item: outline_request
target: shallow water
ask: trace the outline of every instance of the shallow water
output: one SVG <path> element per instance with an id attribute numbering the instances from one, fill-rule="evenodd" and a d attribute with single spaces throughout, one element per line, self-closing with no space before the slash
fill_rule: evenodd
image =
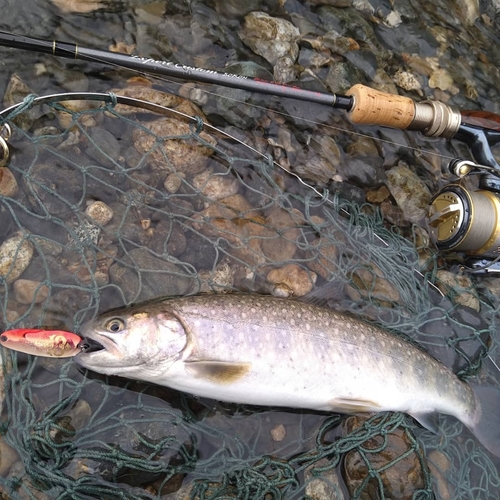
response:
<path id="1" fill-rule="evenodd" d="M 239 62 L 255 62 L 263 73 L 272 76 L 272 66 L 245 46 L 237 34 L 248 11 L 262 9 L 274 16 L 290 19 L 302 29 L 299 63 L 312 71 L 300 74 L 300 84 L 324 92 L 339 85 L 340 76 L 350 85 L 394 75 L 401 66 L 418 74 L 424 96 L 444 100 L 464 108 L 500 112 L 498 58 L 494 4 L 481 4 L 483 17 L 471 24 L 464 15 L 466 3 L 456 8 L 452 2 L 370 2 L 374 12 L 363 15 L 361 7 L 341 9 L 302 2 L 184 2 L 109 2 L 103 9 L 85 14 L 65 13 L 48 1 L 4 1 L 0 29 L 47 39 L 56 39 L 103 49 L 120 42 L 135 46 L 134 53 L 217 70 Z M 240 495 L 254 493 L 272 477 L 281 485 L 286 484 L 288 469 L 276 465 L 300 455 L 303 462 L 327 416 L 316 413 L 255 411 L 186 398 L 165 390 L 114 380 L 107 386 L 101 377 L 84 377 L 72 362 L 52 365 L 40 360 L 29 360 L 9 382 L 11 390 L 6 406 L 12 420 L 7 438 L 19 447 L 22 460 L 31 473 L 33 481 L 60 468 L 65 474 L 77 478 L 73 498 L 93 498 L 82 486 L 89 475 L 97 478 L 96 485 L 105 489 L 115 482 L 131 485 L 130 496 L 147 495 L 144 485 L 158 486 L 167 473 L 173 475 L 162 493 L 174 496 L 186 472 L 185 485 L 195 478 L 218 483 L 228 471 L 231 488 L 239 480 Z M 386 170 L 403 158 L 420 176 L 431 192 L 450 180 L 440 155 L 468 154 L 461 145 L 423 137 L 417 134 L 366 127 L 354 128 L 370 138 L 385 139 L 366 155 L 356 156 L 357 148 L 371 146 L 350 133 L 353 129 L 341 115 L 323 107 L 210 86 L 202 87 L 213 93 L 201 107 L 210 122 L 241 138 L 320 186 L 328 183 L 330 190 L 361 204 L 369 190 L 384 183 Z M 133 73 L 100 65 L 3 48 L 0 52 L 3 70 L 0 74 L 0 96 L 4 94 L 12 74 L 16 73 L 39 95 L 74 90 L 106 91 L 124 86 Z M 498 473 L 487 454 L 452 419 L 441 419 L 439 437 L 412 426 L 428 453 L 443 449 L 451 462 L 445 476 L 455 488 L 453 498 L 495 498 Z M 353 309 L 411 335 L 428 320 L 429 305 L 425 298 L 411 295 L 420 291 L 412 278 L 406 288 L 401 282 L 411 275 L 412 255 L 404 277 L 390 276 L 402 292 L 398 307 L 389 307 L 379 300 L 370 308 L 371 295 L 353 305 L 353 296 L 341 294 L 342 307 Z M 24 322 L 50 321 L 72 327 L 99 310 L 123 304 L 123 284 L 99 287 L 99 297 L 91 296 L 96 284 L 87 284 L 83 296 L 70 289 L 66 300 L 53 316 L 38 308 L 24 316 Z M 47 408 L 54 409 L 56 423 L 70 411 L 60 402 L 67 397 L 72 405 L 78 398 L 87 401 L 93 415 L 76 426 L 77 417 L 71 414 L 74 431 L 54 440 L 57 446 L 33 438 L 29 430 L 36 428 L 35 436 L 42 436 L 56 425 L 47 415 Z M 343 57 L 321 51 L 332 59 L 320 67 L 311 64 L 311 41 L 331 30 L 356 41 L 362 48 Z M 239 165 L 246 197 L 259 206 L 266 205 L 256 192 L 269 188 L 270 182 L 260 182 L 259 170 L 245 177 L 245 160 Z M 373 237 L 361 233 L 346 244 L 344 264 L 348 267 L 362 252 L 352 256 L 352 249 L 374 245 Z M 321 182 L 321 171 L 302 168 L 316 164 L 317 156 L 331 159 L 336 178 Z M 14 137 L 16 166 L 30 165 L 31 153 L 22 136 Z M 481 311 L 495 334 L 497 302 L 488 294 Z M 431 88 L 429 76 L 438 68 L 446 69 L 451 79 L 442 84 L 443 89 Z M 302 198 L 311 192 L 287 178 L 275 182 Z M 122 127 L 105 118 L 104 124 L 123 142 L 131 138 Z M 59 475 L 54 481 L 56 493 L 48 491 L 48 496 L 62 498 L 68 485 Z M 302 471 L 298 472 L 301 487 L 285 489 L 285 499 L 304 496 Z M 155 88 L 177 92 L 179 85 L 166 79 L 155 79 Z M 89 197 L 113 198 L 116 194 L 100 191 L 86 179 Z M 397 28 L 383 23 L 393 9 L 401 14 L 402 22 Z M 412 230 L 401 209 L 393 219 L 402 221 L 402 234 L 411 238 Z M 439 311 L 428 332 L 431 345 L 440 333 Z M 262 291 L 262 276 L 242 281 L 250 290 Z M 72 202 L 84 209 L 76 175 Z M 329 69 L 348 60 L 345 72 L 336 79 Z M 118 466 L 112 467 L 101 452 L 113 453 L 120 454 Z M 68 223 L 73 221 L 56 203 L 51 212 Z M 271 431 L 282 425 L 286 431 L 282 441 L 273 441 Z M 207 262 L 194 269 L 214 267 L 218 259 L 206 252 Z M 151 470 L 145 471 L 132 459 L 148 457 Z M 259 468 L 259 462 L 269 454 L 277 462 Z M 392 269 L 379 252 L 372 251 L 384 269 Z M 119 499 L 118 487 L 98 493 Z M 239 152 L 248 161 L 256 155 L 240 147 Z M 57 240 L 63 237 L 48 225 L 49 237 Z M 37 463 L 30 462 L 30 449 L 37 449 Z M 498 380 L 498 373 L 489 367 L 489 379 Z M 272 498 L 279 498 L 279 490 L 265 490 Z M 22 218 L 22 226 L 33 228 L 33 222 Z M 58 275 L 58 292 L 67 283 Z M 267 108 L 293 115 L 283 118 Z M 172 445 L 154 448 L 165 438 Z M 284 206 L 303 208 L 287 199 Z M 133 235 L 123 234 L 124 238 L 136 243 Z M 418 91 L 407 94 L 419 100 Z M 38 173 L 40 180 L 51 169 Z M 435 256 L 436 265 L 445 265 Z"/>

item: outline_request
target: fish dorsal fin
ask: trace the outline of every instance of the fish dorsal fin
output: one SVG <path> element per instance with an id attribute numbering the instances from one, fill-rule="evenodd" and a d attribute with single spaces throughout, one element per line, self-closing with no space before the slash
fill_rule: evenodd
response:
<path id="1" fill-rule="evenodd" d="M 380 405 L 374 401 L 362 399 L 352 398 L 335 398 L 329 402 L 329 410 L 332 411 L 342 413 L 356 413 L 367 412 L 380 411 Z"/>
<path id="2" fill-rule="evenodd" d="M 230 384 L 235 382 L 242 378 L 250 371 L 251 363 L 238 363 L 219 361 L 198 360 L 185 362 L 186 369 L 194 376 L 197 378 L 203 378 L 218 384 Z"/>
<path id="3" fill-rule="evenodd" d="M 433 413 L 416 413 L 414 412 L 410 414 L 421 426 L 435 434 L 437 434 L 439 430 L 437 419 L 437 414 Z"/>

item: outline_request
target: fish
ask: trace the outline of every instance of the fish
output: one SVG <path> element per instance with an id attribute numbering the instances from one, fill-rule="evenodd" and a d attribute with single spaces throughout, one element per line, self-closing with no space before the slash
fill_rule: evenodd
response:
<path id="1" fill-rule="evenodd" d="M 110 311 L 84 324 L 80 330 L 82 351 L 73 359 L 85 368 L 107 375 L 115 375 L 170 387 L 191 394 L 227 402 L 264 406 L 283 407 L 342 413 L 377 412 L 391 411 L 407 413 L 425 427 L 437 432 L 432 420 L 436 413 L 449 415 L 461 421 L 491 453 L 500 457 L 500 394 L 495 388 L 469 385 L 425 351 L 401 337 L 348 314 L 289 299 L 251 294 L 215 294 L 171 298 Z"/>
<path id="2" fill-rule="evenodd" d="M 49 330 L 24 328 L 5 331 L 0 335 L 0 344 L 4 347 L 28 354 L 45 357 L 71 357 L 82 351 L 79 345 L 82 341 L 81 337 L 74 333 L 61 330 Z"/>

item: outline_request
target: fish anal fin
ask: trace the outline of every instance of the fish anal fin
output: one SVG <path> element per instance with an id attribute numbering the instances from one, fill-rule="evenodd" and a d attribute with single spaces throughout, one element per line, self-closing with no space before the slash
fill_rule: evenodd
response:
<path id="1" fill-rule="evenodd" d="M 237 363 L 217 361 L 198 360 L 200 361 L 190 361 L 185 363 L 186 368 L 191 374 L 197 378 L 202 378 L 218 384 L 231 384 L 243 378 L 251 369 L 251 363 Z"/>
<path id="2" fill-rule="evenodd" d="M 341 413 L 353 413 L 374 412 L 381 411 L 381 406 L 374 401 L 354 398 L 335 398 L 328 403 L 328 410 Z"/>
<path id="3" fill-rule="evenodd" d="M 439 430 L 439 425 L 437 419 L 438 417 L 436 413 L 423 413 L 413 412 L 409 414 L 421 425 L 421 426 L 435 434 L 438 434 Z"/>

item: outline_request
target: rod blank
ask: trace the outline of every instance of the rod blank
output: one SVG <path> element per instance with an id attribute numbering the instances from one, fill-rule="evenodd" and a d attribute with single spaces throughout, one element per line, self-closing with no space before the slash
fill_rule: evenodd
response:
<path id="1" fill-rule="evenodd" d="M 180 79 L 215 84 L 260 93 L 296 99 L 331 106 L 339 109 L 350 110 L 353 104 L 353 97 L 305 90 L 297 87 L 244 76 L 193 67 L 169 61 L 160 61 L 149 58 L 122 54 L 108 51 L 85 48 L 75 44 L 56 41 L 48 41 L 0 31 L 0 45 L 27 50 L 51 54 L 63 57 L 95 62 L 101 62 L 147 73 L 172 77 Z"/>

